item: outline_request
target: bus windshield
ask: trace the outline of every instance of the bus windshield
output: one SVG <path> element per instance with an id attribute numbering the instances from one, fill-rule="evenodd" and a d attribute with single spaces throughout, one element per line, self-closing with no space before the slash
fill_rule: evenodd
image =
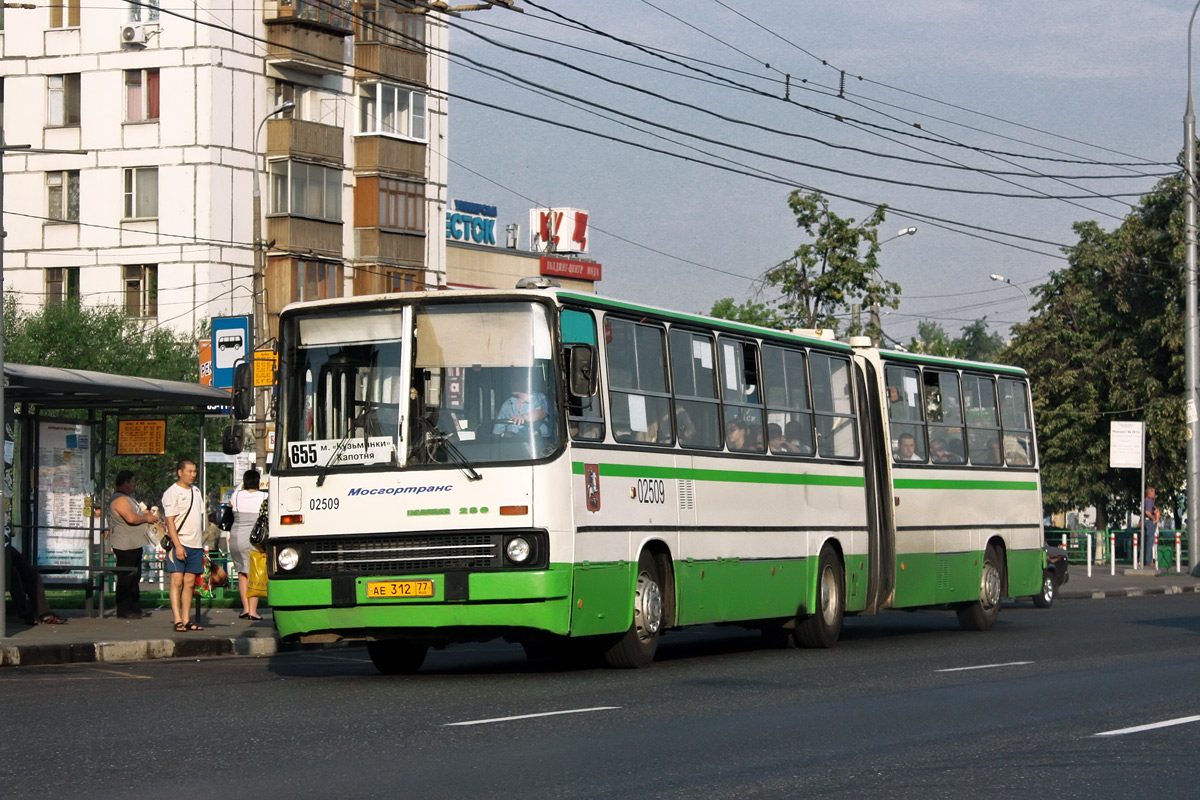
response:
<path id="1" fill-rule="evenodd" d="M 475 464 L 535 460 L 553 454 L 562 440 L 549 319 L 544 305 L 527 302 L 488 302 L 482 303 L 425 304 L 417 309 L 415 324 L 414 395 L 413 423 L 409 433 L 408 464 L 457 463 Z"/>
<path id="2" fill-rule="evenodd" d="M 284 465 L 291 468 L 396 467 L 403 459 L 409 467 L 437 465 L 453 466 L 534 460 L 551 455 L 562 442 L 549 315 L 545 306 L 527 301 L 474 303 L 422 303 L 410 315 L 395 307 L 376 311 L 327 313 L 292 319 L 289 330 L 292 341 L 282 406 Z M 405 317 L 412 319 L 411 339 L 405 336 Z M 406 340 L 412 341 L 412 352 L 405 353 Z"/>

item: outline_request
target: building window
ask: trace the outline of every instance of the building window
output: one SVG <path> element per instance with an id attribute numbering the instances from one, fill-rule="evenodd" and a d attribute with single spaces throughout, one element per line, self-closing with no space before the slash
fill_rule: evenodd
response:
<path id="1" fill-rule="evenodd" d="M 78 126 L 80 122 L 80 76 L 77 72 L 72 74 L 52 75 L 47 76 L 48 86 L 48 125 L 57 127 L 68 126 Z"/>
<path id="2" fill-rule="evenodd" d="M 142 22 L 144 17 L 146 21 L 153 22 L 159 21 L 160 17 L 160 0 L 141 0 L 141 2 L 133 2 L 129 3 L 129 21 L 134 22 Z"/>
<path id="3" fill-rule="evenodd" d="M 47 193 L 47 219 L 64 222 L 79 222 L 79 202 L 80 192 L 79 188 L 80 172 L 74 169 L 73 171 L 55 171 L 46 173 Z"/>
<path id="4" fill-rule="evenodd" d="M 80 267 L 58 267 L 45 269 L 46 305 L 59 305 L 66 301 L 78 304 L 80 293 Z"/>
<path id="5" fill-rule="evenodd" d="M 296 261 L 295 301 L 304 301 L 341 297 L 342 292 L 342 268 L 340 264 L 318 261 Z"/>
<path id="6" fill-rule="evenodd" d="M 50 28 L 80 27 L 80 0 L 50 0 L 49 4 L 50 12 Z"/>
<path id="7" fill-rule="evenodd" d="M 158 168 L 154 167 L 124 168 L 124 219 L 151 219 L 158 217 Z"/>
<path id="8" fill-rule="evenodd" d="M 386 270 L 384 274 L 384 291 L 389 293 L 396 292 L 408 292 L 417 291 L 423 288 L 423 284 L 418 273 L 406 270 Z"/>
<path id="9" fill-rule="evenodd" d="M 150 121 L 159 119 L 159 69 L 145 69 L 143 70 L 125 70 L 126 122 Z"/>
<path id="10" fill-rule="evenodd" d="M 270 162 L 271 192 L 270 214 L 306 217 L 336 222 L 341 222 L 342 170 L 299 161 L 281 160 Z"/>
<path id="11" fill-rule="evenodd" d="M 424 233 L 426 228 L 424 185 L 420 183 L 390 179 L 380 178 L 379 227 L 418 233 Z"/>
<path id="12" fill-rule="evenodd" d="M 355 20 L 355 41 L 385 44 L 422 52 L 425 39 L 425 14 L 415 13 L 411 3 L 400 3 L 393 0 L 358 0 L 359 13 Z"/>
<path id="13" fill-rule="evenodd" d="M 393 136 L 423 141 L 427 139 L 426 122 L 426 94 L 390 84 L 380 83 L 361 84 L 359 91 L 360 115 L 359 133 L 364 134 Z"/>
<path id="14" fill-rule="evenodd" d="M 134 318 L 157 318 L 157 265 L 125 265 L 124 270 L 124 303 L 127 316 Z"/>

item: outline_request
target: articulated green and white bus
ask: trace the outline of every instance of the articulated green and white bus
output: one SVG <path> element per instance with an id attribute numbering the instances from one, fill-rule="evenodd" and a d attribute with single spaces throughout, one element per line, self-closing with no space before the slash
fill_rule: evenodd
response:
<path id="1" fill-rule="evenodd" d="M 780 643 L 828 647 L 838 639 L 845 614 L 872 614 L 887 608 L 952 606 L 965 629 L 990 629 L 1005 596 L 1037 595 L 1044 570 L 1040 485 L 1027 377 L 1017 368 L 915 355 L 646 307 L 558 288 L 397 294 L 289 305 L 280 315 L 277 444 L 270 482 L 269 595 L 279 633 L 290 641 L 365 640 L 375 666 L 388 673 L 419 669 L 429 647 L 504 637 L 535 653 L 576 646 L 601 652 L 612 666 L 640 667 L 652 662 L 662 632 L 698 624 L 735 623 L 761 629 Z"/>

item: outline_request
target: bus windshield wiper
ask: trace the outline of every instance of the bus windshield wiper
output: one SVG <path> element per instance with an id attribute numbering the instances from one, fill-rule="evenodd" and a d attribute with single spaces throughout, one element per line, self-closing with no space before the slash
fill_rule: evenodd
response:
<path id="1" fill-rule="evenodd" d="M 351 423 L 345 435 L 341 438 L 327 462 L 321 467 L 317 477 L 315 485 L 319 487 L 323 485 L 332 464 L 337 461 L 343 450 L 350 440 L 353 434 L 354 427 Z"/>
<path id="2" fill-rule="evenodd" d="M 470 461 L 457 447 L 450 438 L 450 435 L 443 431 L 435 424 L 423 417 L 419 417 L 420 422 L 425 426 L 433 442 L 442 446 L 450 459 L 456 463 L 461 471 L 472 481 L 481 480 L 483 476 L 471 465 Z"/>

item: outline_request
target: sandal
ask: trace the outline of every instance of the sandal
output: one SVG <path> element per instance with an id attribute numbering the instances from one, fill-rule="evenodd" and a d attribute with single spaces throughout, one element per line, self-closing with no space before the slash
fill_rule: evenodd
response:
<path id="1" fill-rule="evenodd" d="M 175 632 L 185 632 L 187 629 L 187 623 L 179 622 L 175 622 L 173 625 Z"/>
<path id="2" fill-rule="evenodd" d="M 37 619 L 39 624 L 46 624 L 57 625 L 66 624 L 68 620 L 59 616 L 52 612 L 48 612 Z"/>
<path id="3" fill-rule="evenodd" d="M 247 612 L 242 612 L 243 613 L 239 614 L 239 617 L 237 618 L 245 620 L 252 619 L 251 615 Z"/>
<path id="4" fill-rule="evenodd" d="M 200 626 L 190 621 L 186 623 L 185 628 L 186 631 L 200 631 L 205 630 Z"/>
<path id="5" fill-rule="evenodd" d="M 262 621 L 262 617 L 258 615 L 253 615 L 247 614 L 246 619 L 253 621 Z"/>

